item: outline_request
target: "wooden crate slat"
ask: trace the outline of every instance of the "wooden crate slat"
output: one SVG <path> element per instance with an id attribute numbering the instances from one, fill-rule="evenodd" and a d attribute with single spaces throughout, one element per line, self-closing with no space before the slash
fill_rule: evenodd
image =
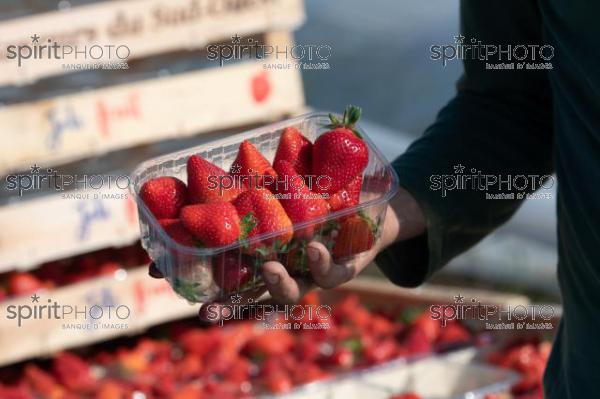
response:
<path id="1" fill-rule="evenodd" d="M 340 297 L 349 293 L 358 294 L 364 301 L 381 307 L 414 306 L 429 306 L 433 304 L 442 304 L 451 303 L 455 300 L 454 296 L 460 294 L 468 299 L 476 298 L 485 304 L 506 305 L 514 306 L 521 305 L 529 305 L 532 301 L 525 295 L 465 287 L 450 287 L 432 284 L 425 284 L 417 288 L 405 288 L 397 286 L 386 279 L 362 276 L 346 283 L 334 290 L 326 290 L 321 292 L 326 301 L 334 301 Z"/>
<path id="2" fill-rule="evenodd" d="M 244 35 L 275 30 L 292 30 L 301 24 L 305 18 L 302 0 L 258 0 L 246 2 L 233 2 L 225 0 L 200 0 L 195 2 L 188 0 L 129 0 L 125 1 L 110 1 L 77 7 L 69 10 L 50 12 L 0 22 L 0 85 L 17 84 L 26 84 L 41 78 L 69 72 L 62 64 L 87 62 L 80 57 L 77 61 L 72 57 L 65 59 L 27 59 L 18 67 L 16 59 L 8 59 L 6 50 L 9 45 L 32 45 L 31 35 L 40 35 L 40 44 L 46 43 L 47 39 L 57 40 L 59 44 L 68 44 L 82 48 L 87 45 L 126 45 L 130 50 L 130 60 L 170 51 L 200 48 L 214 41 L 227 40 L 235 34 Z"/>
<path id="3" fill-rule="evenodd" d="M 108 247 L 129 245 L 139 239 L 139 229 L 136 204 L 126 191 L 116 188 L 97 190 L 80 190 L 69 192 L 69 195 L 79 195 L 82 199 L 63 198 L 63 193 L 52 194 L 34 200 L 12 204 L 0 208 L 0 219 L 6 228 L 0 229 L 0 272 L 16 269 L 28 269 L 47 261 L 59 259 Z M 108 198 L 102 199 L 103 195 L 116 196 L 128 196 L 124 199 Z"/>
<path id="4" fill-rule="evenodd" d="M 4 317 L 0 318 L 0 341 L 3 349 L 0 353 L 0 366 L 39 356 L 49 355 L 57 351 L 92 344 L 123 335 L 136 334 L 153 325 L 197 314 L 197 307 L 191 305 L 175 295 L 166 281 L 148 277 L 146 265 L 138 268 L 127 270 L 127 276 L 122 282 L 112 277 L 102 277 L 40 293 L 38 303 L 28 296 L 2 301 Z M 58 314 L 63 318 L 48 317 L 46 311 L 41 317 L 22 319 L 22 325 L 18 327 L 18 318 L 11 316 L 19 314 L 19 306 L 33 307 L 48 304 L 53 305 L 55 301 L 60 307 L 67 306 L 74 308 L 71 315 Z M 64 325 L 88 325 L 82 314 L 75 319 L 75 306 L 78 311 L 90 310 L 93 305 L 103 306 L 104 313 L 97 321 L 115 324 L 110 328 L 66 329 Z M 91 311 L 94 317 L 98 317 L 100 312 L 97 308 Z M 119 317 L 114 313 L 121 304 L 127 306 L 119 308 Z M 109 317 L 107 305 L 112 305 L 112 312 Z M 127 309 L 131 312 L 128 318 L 122 320 L 118 318 L 127 316 Z M 21 308 L 21 314 L 27 314 L 27 309 Z M 113 328 L 125 324 L 127 328 Z"/>
<path id="5" fill-rule="evenodd" d="M 27 168 L 36 163 L 45 167 L 101 154 L 109 151 L 186 135 L 275 119 L 303 107 L 304 101 L 300 72 L 295 69 L 264 71 L 262 62 L 255 61 L 197 71 L 165 78 L 127 84 L 39 101 L 0 108 L 0 123 L 3 127 L 4 143 L 0 151 L 0 174 Z"/>

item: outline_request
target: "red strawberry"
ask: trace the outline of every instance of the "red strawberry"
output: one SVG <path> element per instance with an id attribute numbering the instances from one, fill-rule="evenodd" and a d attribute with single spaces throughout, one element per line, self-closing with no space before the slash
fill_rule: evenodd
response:
<path id="1" fill-rule="evenodd" d="M 405 394 L 400 394 L 390 397 L 390 399 L 422 399 L 422 397 L 414 393 L 403 393 Z"/>
<path id="2" fill-rule="evenodd" d="M 52 371 L 59 381 L 61 383 L 67 388 L 73 391 L 80 392 L 88 392 L 95 388 L 97 381 L 93 373 L 89 364 L 81 358 L 72 353 L 64 352 L 55 357 L 52 367 Z"/>
<path id="3" fill-rule="evenodd" d="M 252 270 L 248 265 L 243 255 L 238 252 L 233 252 L 229 251 L 218 255 L 212 259 L 213 277 L 216 284 L 226 292 L 232 292 L 249 281 L 252 276 Z"/>
<path id="4" fill-rule="evenodd" d="M 248 190 L 238 196 L 233 202 L 238 213 L 243 220 L 252 221 L 254 225 L 246 235 L 247 239 L 259 234 L 264 234 L 282 230 L 286 231 L 280 235 L 270 240 L 270 242 L 279 241 L 280 244 L 284 244 L 290 241 L 293 234 L 291 221 L 280 202 L 275 198 L 271 192 L 265 189 Z"/>
<path id="5" fill-rule="evenodd" d="M 152 179 L 144 183 L 140 191 L 140 196 L 148 208 L 157 219 L 170 218 L 176 218 L 181 208 L 187 203 L 188 197 L 186 185 L 180 180 L 174 177 L 166 176 Z"/>
<path id="6" fill-rule="evenodd" d="M 341 220 L 339 232 L 332 250 L 332 253 L 335 259 L 348 257 L 371 249 L 374 244 L 376 228 L 371 220 L 365 216 L 356 214 Z"/>
<path id="7" fill-rule="evenodd" d="M 348 208 L 355 205 L 359 203 L 360 194 L 363 180 L 362 175 L 358 175 L 347 185 L 343 188 L 329 197 L 328 201 L 329 205 L 332 212 L 342 209 Z"/>
<path id="8" fill-rule="evenodd" d="M 302 177 L 296 171 L 290 163 L 286 161 L 280 161 L 274 166 L 280 177 L 276 189 L 277 193 L 281 194 L 280 201 L 289 217 L 293 223 L 298 223 L 314 219 L 327 214 L 329 212 L 327 201 L 311 191 Z M 312 235 L 312 228 L 302 229 L 302 235 Z M 285 183 L 281 182 L 283 178 L 287 179 Z"/>
<path id="9" fill-rule="evenodd" d="M 106 261 L 99 266 L 98 270 L 98 274 L 101 275 L 111 275 L 115 273 L 118 270 L 122 268 L 122 266 L 120 263 L 113 261 Z"/>
<path id="10" fill-rule="evenodd" d="M 334 194 L 352 181 L 358 175 L 367 167 L 369 155 L 367 145 L 353 127 L 360 117 L 361 109 L 350 105 L 344 113 L 343 122 L 339 121 L 335 115 L 329 114 L 332 124 L 328 125 L 331 130 L 320 136 L 313 145 L 312 162 L 312 173 L 317 176 L 321 176 L 321 184 L 315 185 L 314 192 Z M 322 177 L 328 177 L 328 181 Z"/>
<path id="11" fill-rule="evenodd" d="M 270 179 L 264 176 L 268 176 L 275 179 L 277 175 L 269 162 L 250 141 L 246 140 L 240 144 L 237 156 L 230 169 L 230 173 L 235 176 L 240 176 L 243 180 L 247 188 L 270 188 Z"/>
<path id="12" fill-rule="evenodd" d="M 288 392 L 292 389 L 292 382 L 291 378 L 287 372 L 283 371 L 277 371 L 265 377 L 263 382 L 267 390 L 271 392 L 276 394 Z"/>
<path id="13" fill-rule="evenodd" d="M 273 163 L 275 164 L 279 161 L 286 161 L 290 162 L 297 172 L 301 175 L 309 175 L 311 170 L 312 154 L 312 143 L 305 137 L 301 134 L 299 130 L 293 127 L 288 127 L 282 132 Z"/>
<path id="14" fill-rule="evenodd" d="M 194 238 L 179 219 L 162 219 L 158 222 L 168 235 L 175 241 L 183 245 L 193 247 L 197 244 Z"/>
<path id="15" fill-rule="evenodd" d="M 238 188 L 232 176 L 217 166 L 196 155 L 192 155 L 188 160 L 187 165 L 187 174 L 189 197 L 190 203 L 194 204 L 199 203 L 219 203 L 228 202 L 235 198 L 244 189 Z"/>
<path id="16" fill-rule="evenodd" d="M 14 296 L 25 295 L 31 294 L 45 287 L 42 282 L 37 277 L 30 273 L 26 272 L 15 272 L 10 275 L 8 279 L 8 290 L 9 294 Z"/>
<path id="17" fill-rule="evenodd" d="M 62 398 L 67 396 L 66 389 L 59 384 L 53 376 L 39 367 L 32 363 L 30 363 L 25 366 L 24 373 L 24 378 L 36 393 L 45 398 Z"/>
<path id="18" fill-rule="evenodd" d="M 438 344 L 447 344 L 466 343 L 471 340 L 471 335 L 465 327 L 464 327 L 459 323 L 455 321 L 446 325 L 441 331 Z"/>
<path id="19" fill-rule="evenodd" d="M 422 312 L 412 323 L 410 328 L 422 330 L 430 343 L 434 343 L 438 338 L 442 332 L 442 327 L 440 321 L 432 319 L 429 312 Z"/>
<path id="20" fill-rule="evenodd" d="M 432 349 L 432 344 L 429 340 L 426 334 L 423 330 L 419 329 L 411 329 L 407 332 L 404 343 L 407 349 L 409 354 L 418 354 L 429 353 Z"/>
<path id="21" fill-rule="evenodd" d="M 323 361 L 328 365 L 337 368 L 346 370 L 351 369 L 355 361 L 354 354 L 350 348 L 344 347 L 340 347 L 335 350 L 331 355 Z"/>
<path id="22" fill-rule="evenodd" d="M 199 240 L 201 245 L 205 247 L 217 247 L 227 245 L 237 240 L 240 235 L 240 220 L 234 206 L 230 203 L 219 203 L 217 204 L 201 204 L 184 206 L 181 211 L 181 220 L 184 226 L 195 238 Z"/>

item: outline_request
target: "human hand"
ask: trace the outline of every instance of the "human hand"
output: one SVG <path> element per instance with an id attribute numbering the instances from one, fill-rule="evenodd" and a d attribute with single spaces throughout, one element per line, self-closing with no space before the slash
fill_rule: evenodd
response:
<path id="1" fill-rule="evenodd" d="M 362 253 L 351 261 L 336 261 L 328 249 L 321 242 L 313 241 L 307 245 L 307 261 L 310 278 L 295 278 L 290 276 L 284 265 L 275 261 L 269 261 L 260 266 L 265 286 L 253 291 L 245 293 L 242 297 L 245 303 L 249 298 L 258 298 L 267 290 L 275 301 L 282 304 L 298 302 L 306 292 L 316 287 L 327 289 L 336 287 L 354 278 L 365 268 L 369 265 L 380 251 L 395 242 L 415 237 L 425 232 L 425 217 L 413 196 L 400 186 L 398 194 L 392 199 L 388 207 L 383 224 L 381 239 L 369 251 Z M 228 305 L 228 302 L 205 304 L 200 309 L 200 317 L 206 320 L 206 309 L 210 306 Z M 163 277 L 152 263 L 149 273 L 152 277 Z"/>

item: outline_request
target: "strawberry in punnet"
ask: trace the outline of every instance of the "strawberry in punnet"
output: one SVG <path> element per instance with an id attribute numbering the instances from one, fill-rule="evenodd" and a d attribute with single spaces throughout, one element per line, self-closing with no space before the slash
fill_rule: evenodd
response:
<path id="1" fill-rule="evenodd" d="M 238 153 L 236 158 L 232 164 L 230 170 L 231 175 L 240 177 L 244 182 L 246 187 L 251 188 L 269 188 L 271 180 L 277 177 L 276 173 L 269 162 L 250 141 L 244 140 L 240 145 Z"/>
<path id="2" fill-rule="evenodd" d="M 188 198 L 187 188 L 184 182 L 174 177 L 166 176 L 152 179 L 144 183 L 140 191 L 140 196 L 148 208 L 157 219 L 170 218 L 176 218 L 181 208 L 187 204 Z"/>
<path id="3" fill-rule="evenodd" d="M 265 234 L 284 230 L 284 233 L 270 240 L 272 242 L 278 241 L 280 245 L 284 245 L 290 241 L 293 235 L 292 222 L 286 213 L 281 203 L 275 198 L 271 192 L 265 189 L 254 189 L 246 191 L 238 196 L 233 203 L 239 215 L 244 222 L 244 226 L 249 230 L 244 238 L 250 238 L 258 234 Z"/>
<path id="4" fill-rule="evenodd" d="M 345 258 L 371 249 L 374 245 L 377 234 L 377 226 L 365 215 L 357 214 L 341 220 L 340 228 L 333 247 L 332 252 L 335 259 Z"/>
<path id="5" fill-rule="evenodd" d="M 247 261 L 245 256 L 236 251 L 229 251 L 215 256 L 212 260 L 213 278 L 216 284 L 222 289 L 227 292 L 234 291 L 249 281 L 252 276 L 252 270 Z"/>
<path id="6" fill-rule="evenodd" d="M 343 120 L 339 121 L 335 115 L 330 114 L 331 125 L 327 125 L 331 130 L 321 135 L 313 144 L 312 161 L 312 174 L 316 176 L 327 177 L 329 181 L 326 187 L 320 187 L 325 184 L 315 186 L 314 191 L 321 193 L 333 194 L 349 184 L 357 175 L 361 174 L 367 165 L 369 156 L 367 146 L 354 126 L 360 117 L 361 112 L 360 108 L 353 106 L 348 106 L 344 113 Z"/>
<path id="7" fill-rule="evenodd" d="M 312 159 L 312 144 L 306 137 L 301 134 L 299 130 L 293 127 L 288 127 L 282 132 L 274 160 L 274 164 L 280 161 L 286 161 L 290 162 L 297 172 L 301 175 L 305 176 L 310 174 Z"/>
<path id="8" fill-rule="evenodd" d="M 162 219 L 158 222 L 168 235 L 175 241 L 183 245 L 192 247 L 196 246 L 197 242 L 194 238 L 179 219 Z"/>
<path id="9" fill-rule="evenodd" d="M 280 161 L 274 165 L 279 176 L 279 181 L 276 187 L 277 194 L 280 194 L 280 201 L 287 214 L 294 224 L 314 219 L 327 214 L 329 211 L 329 207 L 326 201 L 318 194 L 314 193 L 309 189 L 308 184 L 297 172 L 289 162 L 285 161 Z M 302 236 L 312 234 L 312 228 L 302 229 Z"/>
<path id="10" fill-rule="evenodd" d="M 336 211 L 342 209 L 348 208 L 355 205 L 359 203 L 360 194 L 362 186 L 363 179 L 362 175 L 358 175 L 346 186 L 340 190 L 329 197 L 328 201 L 331 211 Z"/>
<path id="11" fill-rule="evenodd" d="M 199 245 L 205 247 L 218 247 L 227 245 L 232 243 L 238 239 L 241 231 L 240 226 L 240 220 L 234 206 L 230 203 L 219 203 L 215 204 L 198 204 L 185 206 L 181 211 L 181 220 L 185 228 L 199 241 Z"/>
<path id="12" fill-rule="evenodd" d="M 235 198 L 243 189 L 237 187 L 232 176 L 219 167 L 211 163 L 196 155 L 192 155 L 188 160 L 187 165 L 187 173 L 189 200 L 190 204 L 207 203 L 219 203 L 228 202 Z"/>

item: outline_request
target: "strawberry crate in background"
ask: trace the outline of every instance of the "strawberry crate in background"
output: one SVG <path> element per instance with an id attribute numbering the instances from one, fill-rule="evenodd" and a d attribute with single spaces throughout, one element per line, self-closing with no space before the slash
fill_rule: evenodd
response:
<path id="1" fill-rule="evenodd" d="M 377 243 L 389 200 L 398 188 L 397 176 L 387 161 L 356 123 L 361 110 L 349 106 L 343 116 L 321 113 L 313 113 L 270 125 L 222 140 L 150 160 L 140 165 L 132 175 L 132 192 L 136 197 L 140 219 L 142 244 L 160 271 L 180 295 L 192 302 L 208 301 L 262 286 L 258 267 L 267 260 L 280 260 L 292 275 L 306 275 L 306 244 L 313 239 L 328 246 L 336 260 L 351 264 Z"/>
<path id="2" fill-rule="evenodd" d="M 468 363 L 473 357 L 463 355 L 474 350 L 465 346 L 484 344 L 478 333 L 456 320 L 444 328 L 431 318 L 425 307 L 433 303 L 451 303 L 452 293 L 447 287 L 424 287 L 417 289 L 402 289 L 380 281 L 358 278 L 336 289 L 312 292 L 303 299 L 301 306 L 330 305 L 332 315 L 323 320 L 314 313 L 305 313 L 304 323 L 328 322 L 328 328 L 291 330 L 265 327 L 264 323 L 276 327 L 287 323 L 280 315 L 269 320 L 229 320 L 223 326 L 201 327 L 196 318 L 156 326 L 138 336 L 114 340 L 53 355 L 50 359 L 38 359 L 0 369 L 0 398 L 15 396 L 22 399 L 62 397 L 93 398 L 132 397 L 132 393 L 144 394 L 148 398 L 225 398 L 250 397 L 288 392 L 291 398 L 334 398 L 317 394 L 337 392 L 341 381 L 357 378 L 358 374 L 372 377 L 391 361 L 398 367 L 444 352 L 456 362 Z M 176 297 L 164 282 L 139 275 L 139 281 L 161 282 L 173 298 L 172 302 L 148 302 L 148 313 L 175 312 L 178 305 L 187 305 Z M 512 295 L 470 291 L 460 287 L 462 294 L 479 297 L 487 303 L 501 304 L 524 303 L 525 299 Z M 511 364 L 501 361 L 493 363 L 499 366 L 513 368 Z M 447 384 L 445 380 L 440 380 L 439 385 Z"/>
<path id="3" fill-rule="evenodd" d="M 436 337 L 424 335 L 433 321 L 420 309 L 405 309 L 398 307 L 394 312 L 367 308 L 356 295 L 343 295 L 338 303 L 329 303 L 333 312 L 327 318 L 306 314 L 303 323 L 328 322 L 329 328 L 291 330 L 276 328 L 265 328 L 262 323 L 275 327 L 287 322 L 280 316 L 271 318 L 267 321 L 244 320 L 227 322 L 224 326 L 200 327 L 196 319 L 170 323 L 155 327 L 142 336 L 123 338 L 76 350 L 60 353 L 47 360 L 35 360 L 0 369 L 0 398 L 16 397 L 24 399 L 43 398 L 126 398 L 141 396 L 148 398 L 240 398 L 293 392 L 295 397 L 314 398 L 309 384 L 327 383 L 327 390 L 335 390 L 342 378 L 354 378 L 359 370 L 366 370 L 394 359 L 433 355 L 438 348 L 463 346 L 473 342 L 474 337 L 468 330 L 456 323 L 462 333 L 460 337 L 455 334 L 446 335 L 443 331 Z M 313 292 L 303 299 L 302 306 L 317 306 L 321 304 L 318 292 Z"/>
<path id="4" fill-rule="evenodd" d="M 6 343 L 0 352 L 0 366 L 39 356 L 47 356 L 62 350 L 78 347 L 122 335 L 136 333 L 156 324 L 197 314 L 197 310 L 178 298 L 164 280 L 148 278 L 148 256 L 139 243 L 123 248 L 108 248 L 42 264 L 28 271 L 11 271 L 0 274 L 0 308 L 3 316 L 0 320 L 0 342 Z M 128 309 L 123 319 L 116 317 L 114 310 L 118 306 Z M 50 305 L 58 307 L 55 313 L 42 312 Z M 98 318 L 99 313 L 89 313 L 92 306 L 101 309 L 102 316 Z M 16 336 L 18 345 L 8 344 L 14 341 Z M 68 311 L 77 308 L 77 312 Z"/>

